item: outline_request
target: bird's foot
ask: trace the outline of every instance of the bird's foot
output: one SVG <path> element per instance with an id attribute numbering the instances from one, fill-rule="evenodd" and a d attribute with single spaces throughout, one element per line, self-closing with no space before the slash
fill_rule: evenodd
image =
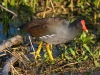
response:
<path id="1" fill-rule="evenodd" d="M 35 58 L 36 58 L 40 57 L 40 53 L 42 46 L 43 42 L 41 41 L 39 46 L 38 47 L 37 52 L 36 50 Z"/>
<path id="2" fill-rule="evenodd" d="M 52 55 L 52 53 L 50 49 L 49 44 L 46 45 L 47 51 L 48 53 L 51 61 L 55 60 L 54 59 Z"/>

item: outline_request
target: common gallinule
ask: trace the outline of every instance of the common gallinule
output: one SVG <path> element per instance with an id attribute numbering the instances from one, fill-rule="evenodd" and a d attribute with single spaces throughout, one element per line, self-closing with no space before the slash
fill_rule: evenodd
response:
<path id="1" fill-rule="evenodd" d="M 47 43 L 46 48 L 47 46 L 47 50 L 51 60 L 53 60 L 53 57 L 49 49 L 49 44 L 57 44 L 69 42 L 69 41 L 74 39 L 78 34 L 80 29 L 84 29 L 82 30 L 87 31 L 86 24 L 85 26 L 85 21 L 82 19 L 78 19 L 71 23 L 69 23 L 66 19 L 60 18 L 43 18 L 45 19 L 40 19 L 34 20 L 25 25 L 20 26 L 19 28 L 22 29 L 26 30 L 27 32 L 36 38 L 37 38 Z M 39 49 L 37 52 L 37 55 L 40 51 Z"/>

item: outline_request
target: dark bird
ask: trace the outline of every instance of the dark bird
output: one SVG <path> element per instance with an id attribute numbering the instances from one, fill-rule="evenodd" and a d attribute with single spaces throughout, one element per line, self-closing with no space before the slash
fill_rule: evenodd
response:
<path id="1" fill-rule="evenodd" d="M 53 60 L 53 57 L 52 56 L 49 49 L 48 50 L 49 46 L 49 44 L 59 44 L 68 42 L 72 40 L 78 35 L 79 31 L 79 30 L 83 29 L 84 31 L 88 31 L 86 27 L 85 22 L 83 19 L 78 19 L 71 23 L 69 23 L 66 19 L 60 18 L 44 18 L 42 19 L 37 19 L 30 22 L 25 25 L 20 26 L 19 29 L 23 29 L 27 31 L 25 32 L 27 32 L 36 38 L 40 39 L 42 41 L 46 42 L 48 44 L 47 46 L 47 50 L 49 54 L 51 60 Z"/>

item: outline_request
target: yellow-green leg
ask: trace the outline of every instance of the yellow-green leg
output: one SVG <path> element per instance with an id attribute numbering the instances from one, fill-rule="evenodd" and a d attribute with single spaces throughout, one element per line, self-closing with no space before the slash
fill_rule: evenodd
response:
<path id="1" fill-rule="evenodd" d="M 35 58 L 40 57 L 40 53 L 42 46 L 43 42 L 41 41 L 39 46 L 38 47 L 38 51 L 37 49 L 36 54 Z"/>
<path id="2" fill-rule="evenodd" d="M 50 50 L 50 45 L 48 43 L 46 46 L 48 54 L 49 54 L 50 60 L 52 60 L 53 62 L 54 59 Z"/>

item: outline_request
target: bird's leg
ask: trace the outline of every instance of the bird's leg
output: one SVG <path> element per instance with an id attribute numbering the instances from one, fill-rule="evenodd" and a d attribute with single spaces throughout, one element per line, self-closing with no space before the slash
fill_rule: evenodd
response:
<path id="1" fill-rule="evenodd" d="M 48 44 L 46 44 L 47 51 L 49 55 L 51 61 L 52 60 L 53 62 L 54 59 L 50 50 L 50 45 Z"/>
<path id="2" fill-rule="evenodd" d="M 40 53 L 42 46 L 43 42 L 41 41 L 36 52 L 36 54 L 35 58 L 40 57 Z"/>

